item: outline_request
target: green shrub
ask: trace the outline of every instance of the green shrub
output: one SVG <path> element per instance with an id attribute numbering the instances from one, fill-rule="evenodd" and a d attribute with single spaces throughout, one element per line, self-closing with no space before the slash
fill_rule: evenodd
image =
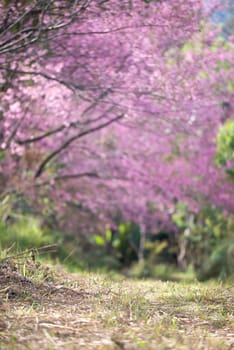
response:
<path id="1" fill-rule="evenodd" d="M 217 138 L 217 149 L 216 154 L 215 161 L 218 166 L 223 168 L 230 177 L 234 180 L 234 120 L 230 120 L 224 124 L 220 129 Z"/>
<path id="2" fill-rule="evenodd" d="M 177 206 L 177 210 L 173 217 L 174 222 L 176 223 L 180 231 L 178 237 L 178 241 L 182 246 L 185 252 L 184 255 L 184 259 L 187 265 L 192 264 L 197 274 L 198 280 L 205 280 L 211 278 L 227 278 L 232 275 L 234 263 L 234 242 L 233 244 L 234 221 L 232 215 L 224 215 L 221 210 L 213 206 L 206 206 L 200 209 L 199 213 L 195 214 L 189 211 L 188 207 L 181 204 Z"/>
<path id="3" fill-rule="evenodd" d="M 31 216 L 22 216 L 15 217 L 13 223 L 4 222 L 0 222 L 0 244 L 2 248 L 6 248 L 13 245 L 16 251 L 21 251 L 30 248 L 37 248 L 47 244 L 53 243 L 53 237 L 44 233 L 42 229 L 41 224 L 39 219 Z"/>
<path id="4" fill-rule="evenodd" d="M 140 245 L 140 231 L 139 227 L 136 223 L 130 222 L 126 222 L 121 224 L 120 224 L 116 230 L 110 229 L 106 230 L 103 235 L 97 234 L 92 236 L 90 243 L 92 250 L 96 252 L 100 252 L 100 255 L 105 256 L 105 260 L 106 262 L 110 261 L 112 266 L 129 266 L 133 262 L 138 260 L 139 249 Z"/>
<path id="5" fill-rule="evenodd" d="M 213 249 L 212 253 L 203 263 L 201 267 L 198 271 L 197 276 L 200 281 L 206 280 L 212 278 L 216 278 L 225 279 L 229 277 L 234 276 L 234 240 L 226 240 L 221 242 Z"/>

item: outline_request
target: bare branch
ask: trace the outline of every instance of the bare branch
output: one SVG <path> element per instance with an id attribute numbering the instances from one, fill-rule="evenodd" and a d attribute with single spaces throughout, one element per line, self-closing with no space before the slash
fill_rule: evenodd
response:
<path id="1" fill-rule="evenodd" d="M 51 180 L 45 181 L 40 183 L 35 186 L 38 187 L 39 187 L 47 185 L 51 185 L 51 182 L 56 182 L 69 180 L 74 179 L 79 179 L 85 177 L 99 178 L 99 176 L 97 173 L 93 172 L 83 172 L 85 173 L 68 174 L 64 175 L 60 175 L 55 177 Z"/>
<path id="2" fill-rule="evenodd" d="M 28 144 L 37 142 L 62 131 L 65 129 L 67 130 L 71 128 L 75 128 L 89 125 L 94 123 L 99 122 L 109 113 L 113 111 L 114 107 L 115 106 L 112 106 L 106 110 L 102 114 L 97 117 L 92 119 L 88 119 L 83 122 L 75 121 L 73 121 L 65 125 L 64 124 L 52 130 L 50 130 L 40 135 L 22 140 L 19 139 L 15 141 L 20 145 Z M 87 112 L 86 108 L 81 115 L 81 118 Z M 88 109 L 89 111 L 90 109 L 90 105 Z"/>
<path id="3" fill-rule="evenodd" d="M 30 8 L 22 12 L 22 7 L 17 8 L 10 5 L 5 9 L 5 17 L 3 12 L 1 12 L 0 27 L 0 38 L 4 38 L 2 42 L 0 40 L 0 55 L 17 51 L 17 53 L 27 46 L 29 46 L 40 39 L 44 33 L 47 37 L 49 32 L 57 31 L 70 25 L 78 15 L 85 11 L 91 1 L 87 0 L 76 0 L 72 2 L 67 1 L 67 6 L 61 6 L 60 2 L 52 0 L 50 1 L 42 1 L 34 2 Z M 45 17 L 47 14 L 47 19 L 45 22 Z M 48 17 L 49 19 L 47 24 Z"/>
<path id="4" fill-rule="evenodd" d="M 85 131 L 79 133 L 71 137 L 67 140 L 59 147 L 53 152 L 44 159 L 38 168 L 36 172 L 34 177 L 35 179 L 41 176 L 41 175 L 44 171 L 47 164 L 59 154 L 63 151 L 75 141 L 80 138 L 87 135 L 95 132 L 102 129 L 115 122 L 123 118 L 125 116 L 122 114 L 116 117 L 101 124 L 95 127 L 89 129 Z"/>

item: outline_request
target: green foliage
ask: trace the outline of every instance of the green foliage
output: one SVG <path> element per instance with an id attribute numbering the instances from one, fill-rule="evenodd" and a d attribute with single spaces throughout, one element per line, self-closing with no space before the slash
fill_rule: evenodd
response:
<path id="1" fill-rule="evenodd" d="M 234 267 L 234 220 L 230 215 L 226 216 L 217 208 L 209 206 L 202 208 L 198 214 L 191 212 L 185 203 L 177 203 L 172 219 L 178 228 L 179 232 L 177 236 L 173 236 L 171 232 L 163 232 L 154 235 L 147 233 L 144 252 L 145 260 L 139 262 L 139 254 L 141 235 L 139 226 L 131 222 L 122 223 L 116 230 L 108 229 L 102 234 L 79 236 L 75 238 L 73 234 L 69 235 L 56 230 L 34 215 L 27 201 L 6 196 L 0 202 L 0 240 L 1 258 L 10 253 L 18 252 L 33 248 L 38 248 L 55 242 L 59 244 L 57 253 L 50 255 L 52 259 L 57 259 L 72 271 L 83 270 L 100 271 L 121 270 L 130 277 L 151 277 L 164 280 L 177 280 L 181 279 L 176 263 L 182 247 L 187 268 L 193 267 L 199 280 L 205 280 L 211 278 L 227 278 L 233 275 Z"/>
<path id="2" fill-rule="evenodd" d="M 176 211 L 172 214 L 172 219 L 175 224 L 181 229 L 185 229 L 187 226 L 187 221 L 188 207 L 185 203 L 179 202 L 176 207 Z"/>
<path id="3" fill-rule="evenodd" d="M 94 235 L 93 237 L 94 241 L 97 246 L 101 246 L 101 247 L 105 246 L 105 239 L 100 235 Z"/>
<path id="4" fill-rule="evenodd" d="M 130 265 L 133 261 L 138 259 L 138 255 L 140 243 L 141 235 L 139 226 L 137 224 L 130 222 L 127 223 L 124 223 L 119 226 L 115 237 L 113 241 L 113 247 L 115 248 L 116 252 L 119 257 L 121 262 L 125 265 Z"/>
<path id="5" fill-rule="evenodd" d="M 43 229 L 42 230 L 42 225 L 39 219 L 31 215 L 27 214 L 21 214 L 13 211 L 13 205 L 10 196 L 6 196 L 0 203 L 0 247 L 3 249 L 13 246 L 15 251 L 20 251 L 24 250 L 28 248 L 37 248 L 47 244 L 53 243 L 53 239 L 51 235 L 45 233 Z"/>
<path id="6" fill-rule="evenodd" d="M 0 222 L 0 243 L 2 247 L 7 247 L 13 244 L 17 250 L 23 250 L 27 248 L 36 248 L 53 242 L 52 237 L 48 235 L 45 235 L 41 227 L 40 221 L 38 219 L 31 216 L 21 216 L 16 219 L 14 223 L 8 224 L 9 223 Z"/>
<path id="7" fill-rule="evenodd" d="M 57 259 L 61 263 L 70 271 L 74 272 L 88 270 L 88 271 L 103 272 L 107 272 L 120 269 L 120 264 L 118 260 L 115 255 L 109 254 L 107 252 L 107 248 L 105 244 L 103 246 L 104 241 L 103 237 L 96 235 L 92 236 L 88 234 L 84 236 L 77 236 L 74 240 L 74 236 L 67 237 L 66 234 L 60 233 L 63 238 L 62 244 L 59 244 L 56 254 L 52 257 Z"/>
<path id="8" fill-rule="evenodd" d="M 97 248 L 102 250 L 102 254 L 106 254 L 106 256 L 110 255 L 116 259 L 116 260 L 121 262 L 124 266 L 130 265 L 134 261 L 138 259 L 138 252 L 140 244 L 140 230 L 138 224 L 130 222 L 120 224 L 117 230 L 113 230 L 109 229 L 106 230 L 103 235 L 94 235 L 92 239 Z"/>
<path id="9" fill-rule="evenodd" d="M 234 163 L 233 165 L 234 157 L 234 121 L 232 120 L 223 125 L 218 134 L 217 139 L 217 150 L 215 160 L 216 164 L 221 167 L 224 167 L 225 171 L 233 178 L 234 178 Z"/>
<path id="10" fill-rule="evenodd" d="M 214 249 L 211 255 L 207 258 L 202 266 L 198 272 L 198 279 L 202 281 L 210 278 L 217 277 L 224 279 L 234 275 L 234 240 L 226 240 L 228 241 L 223 241 L 218 245 Z"/>
<path id="11" fill-rule="evenodd" d="M 191 263 L 197 273 L 197 277 L 201 280 L 212 278 L 226 278 L 232 275 L 233 268 L 234 240 L 233 234 L 234 230 L 234 222 L 233 217 L 224 215 L 218 208 L 209 206 L 203 207 L 198 214 L 191 213 L 187 207 L 179 203 L 173 216 L 174 223 L 175 222 L 180 230 L 178 244 L 180 249 L 180 245 L 182 245 L 185 252 L 184 256 L 187 266 Z"/>

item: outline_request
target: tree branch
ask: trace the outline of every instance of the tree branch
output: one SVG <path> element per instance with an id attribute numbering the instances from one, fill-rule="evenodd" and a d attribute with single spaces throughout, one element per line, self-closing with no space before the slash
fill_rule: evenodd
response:
<path id="1" fill-rule="evenodd" d="M 80 132 L 77 134 L 71 137 L 53 152 L 46 157 L 42 162 L 38 168 L 36 172 L 34 177 L 35 179 L 41 176 L 41 175 L 44 171 L 48 163 L 69 146 L 76 140 L 82 137 L 102 129 L 119 120 L 123 118 L 125 116 L 122 114 L 106 122 L 82 132 Z"/>
<path id="2" fill-rule="evenodd" d="M 78 179 L 84 177 L 100 178 L 98 174 L 94 172 L 86 172 L 82 173 L 70 174 L 61 175 L 54 177 L 52 180 L 45 181 L 40 183 L 35 186 L 38 187 L 39 187 L 51 184 L 51 181 L 53 182 L 64 181 L 72 179 Z"/>

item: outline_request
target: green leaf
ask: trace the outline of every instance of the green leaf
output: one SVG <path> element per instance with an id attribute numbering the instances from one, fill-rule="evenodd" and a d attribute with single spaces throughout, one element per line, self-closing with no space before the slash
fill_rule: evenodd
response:
<path id="1" fill-rule="evenodd" d="M 95 243 L 99 246 L 104 246 L 105 245 L 105 241 L 103 237 L 99 235 L 95 235 L 93 236 Z"/>
<path id="2" fill-rule="evenodd" d="M 112 237 L 112 233 L 110 229 L 107 229 L 105 232 L 106 243 L 107 242 L 111 242 Z"/>

